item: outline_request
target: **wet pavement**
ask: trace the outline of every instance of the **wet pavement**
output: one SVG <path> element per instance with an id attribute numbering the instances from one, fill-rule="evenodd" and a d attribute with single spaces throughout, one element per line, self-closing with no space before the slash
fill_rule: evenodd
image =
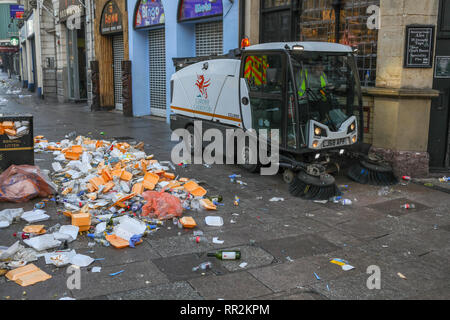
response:
<path id="1" fill-rule="evenodd" d="M 281 176 L 262 176 L 247 173 L 236 166 L 219 166 L 188 165 L 184 168 L 176 167 L 177 174 L 202 181 L 209 195 L 222 194 L 225 206 L 219 206 L 217 213 L 185 211 L 185 215 L 194 217 L 198 225 L 197 230 L 202 230 L 208 238 L 217 237 L 225 242 L 221 245 L 210 242 L 197 244 L 190 240 L 193 230 L 179 230 L 171 221 L 135 248 L 118 249 L 96 245 L 89 249 L 87 236 L 80 236 L 70 247 L 97 260 L 91 266 L 102 266 L 101 273 L 92 273 L 89 268 L 81 268 L 81 289 L 68 290 L 66 269 L 47 265 L 42 258 L 33 263 L 52 276 L 50 280 L 24 288 L 0 276 L 0 299 L 58 299 L 65 297 L 80 299 L 186 299 L 190 300 L 213 299 L 321 300 L 328 299 L 450 299 L 450 195 L 417 183 L 399 184 L 386 196 L 378 195 L 379 187 L 359 185 L 341 176 L 336 179 L 339 185 L 350 185 L 343 197 L 353 200 L 351 207 L 333 203 L 322 204 L 291 197 Z M 145 153 L 154 155 L 159 161 L 170 160 L 170 152 L 175 143 L 170 141 L 171 132 L 165 121 L 148 117 L 138 118 L 127 118 L 116 112 L 91 112 L 85 103 L 57 104 L 31 97 L 21 97 L 17 94 L 6 94 L 8 88 L 0 84 L 0 96 L 8 100 L 7 105 L 0 105 L 0 113 L 31 113 L 34 117 L 34 135 L 43 135 L 50 141 L 60 141 L 71 131 L 96 139 L 134 141 L 145 141 Z M 207 251 L 238 248 L 243 252 L 241 261 L 219 261 L 206 256 Z M 20 222 L 0 231 L 0 246 L 11 246 L 16 240 L 11 234 L 22 230 L 26 223 Z M 56 206 L 50 202 L 45 209 L 52 219 L 42 223 L 49 227 L 57 223 L 70 224 L 70 219 L 56 213 Z M 370 275 L 367 270 L 369 266 L 378 266 L 381 273 L 381 289 L 369 289 L 367 285 Z M 35 153 L 35 164 L 44 169 L 51 169 L 52 154 Z M 223 217 L 224 224 L 221 228 L 207 226 L 204 221 L 206 215 L 216 215 Z M 27 211 L 33 208 L 38 199 L 25 204 L 0 203 L 0 209 L 23 207 Z M 329 262 L 334 258 L 344 259 L 355 268 L 349 271 L 342 270 L 340 266 Z M 211 261 L 213 266 L 210 270 L 193 272 L 192 268 L 206 261 Z M 232 184 L 228 176 L 234 173 L 239 174 L 247 185 Z M 406 203 L 415 204 L 417 208 L 403 211 L 400 206 Z M 239 207 L 233 205 L 235 195 L 241 198 Z M 270 202 L 271 197 L 283 197 L 284 201 Z M 123 270 L 121 274 L 114 276 L 108 275 Z M 2 74 L 0 79 L 12 83 Z M 403 274 L 407 279 L 399 278 L 398 273 Z M 238 266 L 246 261 L 245 269 Z M 25 89 L 21 95 L 30 95 Z"/>

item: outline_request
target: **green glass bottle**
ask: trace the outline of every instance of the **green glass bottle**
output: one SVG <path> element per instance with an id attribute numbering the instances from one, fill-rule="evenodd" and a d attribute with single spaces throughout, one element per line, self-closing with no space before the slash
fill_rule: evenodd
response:
<path id="1" fill-rule="evenodd" d="M 225 250 L 221 251 L 218 251 L 214 253 L 208 253 L 207 256 L 210 257 L 215 257 L 220 260 L 239 260 L 241 257 L 241 252 L 238 250 Z"/>
<path id="2" fill-rule="evenodd" d="M 220 203 L 223 201 L 223 197 L 220 195 L 217 195 L 213 196 L 208 196 L 207 199 L 209 199 L 211 201 L 216 201 Z"/>

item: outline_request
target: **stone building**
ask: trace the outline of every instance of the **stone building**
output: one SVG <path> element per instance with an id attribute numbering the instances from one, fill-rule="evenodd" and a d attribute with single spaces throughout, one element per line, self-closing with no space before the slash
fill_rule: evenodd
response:
<path id="1" fill-rule="evenodd" d="M 430 170 L 450 168 L 450 14 L 450 1 L 446 0 L 300 0 L 241 0 L 241 37 L 247 36 L 252 44 L 277 41 L 322 41 L 337 42 L 357 47 L 359 51 L 357 59 L 361 82 L 364 87 L 365 141 L 373 145 L 374 150 L 384 154 L 388 160 L 392 160 L 396 173 L 414 176 L 427 176 Z"/>

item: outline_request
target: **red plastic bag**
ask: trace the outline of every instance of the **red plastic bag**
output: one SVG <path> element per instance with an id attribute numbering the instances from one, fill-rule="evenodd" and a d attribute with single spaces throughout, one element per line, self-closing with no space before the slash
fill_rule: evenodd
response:
<path id="1" fill-rule="evenodd" d="M 147 202 L 143 207 L 142 212 L 142 216 L 149 216 L 153 218 L 163 219 L 170 219 L 174 217 L 178 217 L 182 216 L 183 210 L 182 205 L 180 199 L 170 194 L 165 192 L 148 191 L 143 193 L 144 198 Z"/>
<path id="2" fill-rule="evenodd" d="M 0 202 L 12 202 L 19 203 L 26 202 L 34 198 L 39 197 L 43 198 L 56 193 L 56 190 L 54 186 L 41 172 L 38 166 L 25 165 L 15 166 L 17 165 L 12 165 L 0 175 Z"/>

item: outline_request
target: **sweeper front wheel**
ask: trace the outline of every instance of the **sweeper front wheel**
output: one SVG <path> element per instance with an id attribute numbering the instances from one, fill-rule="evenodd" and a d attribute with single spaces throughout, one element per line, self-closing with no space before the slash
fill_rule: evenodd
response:
<path id="1" fill-rule="evenodd" d="M 298 197 L 308 200 L 328 200 L 333 197 L 343 195 L 339 189 L 335 183 L 334 177 L 328 174 L 324 174 L 317 176 L 310 175 L 302 171 L 295 175 L 293 180 L 289 186 L 289 190 L 292 195 Z"/>
<path id="2" fill-rule="evenodd" d="M 394 185 L 398 183 L 398 179 L 396 178 L 390 165 L 384 162 L 367 160 L 366 159 L 360 161 L 354 165 L 349 169 L 347 173 L 348 177 L 354 181 L 362 184 L 366 184 L 378 186 L 389 186 Z"/>

